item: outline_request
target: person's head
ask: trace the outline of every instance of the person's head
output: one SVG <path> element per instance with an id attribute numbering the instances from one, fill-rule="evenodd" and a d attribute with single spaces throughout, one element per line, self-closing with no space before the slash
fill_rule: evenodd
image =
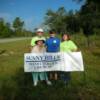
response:
<path id="1" fill-rule="evenodd" d="M 63 34 L 62 35 L 62 41 L 66 41 L 70 40 L 70 35 L 65 33 Z"/>
<path id="2" fill-rule="evenodd" d="M 56 31 L 53 29 L 49 31 L 50 37 L 55 37 L 56 35 Z"/>
<path id="3" fill-rule="evenodd" d="M 43 36 L 44 31 L 42 30 L 44 29 L 39 28 L 38 30 L 37 28 L 36 34 L 39 36 Z"/>
<path id="4" fill-rule="evenodd" d="M 44 40 L 38 40 L 34 43 L 39 46 L 43 46 L 45 42 Z"/>

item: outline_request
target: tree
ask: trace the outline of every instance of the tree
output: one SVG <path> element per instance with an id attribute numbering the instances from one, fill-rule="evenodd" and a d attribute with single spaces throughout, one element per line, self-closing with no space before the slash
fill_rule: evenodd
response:
<path id="1" fill-rule="evenodd" d="M 96 27 L 97 29 L 99 25 L 100 27 L 100 21 L 99 17 L 100 15 L 96 9 L 97 9 L 95 4 L 92 2 L 91 3 L 87 3 L 82 6 L 80 12 L 81 21 L 83 32 L 87 39 L 88 47 L 90 46 L 91 42 L 89 38 L 91 35 L 95 34 L 94 28 L 95 29 Z"/>
<path id="2" fill-rule="evenodd" d="M 0 18 L 0 37 L 8 37 L 12 36 L 12 33 L 14 32 L 12 32 L 10 23 L 6 22 L 8 23 L 5 23 L 3 18 Z"/>
<path id="3" fill-rule="evenodd" d="M 87 43 L 89 47 L 91 43 L 91 42 L 89 38 L 91 35 L 96 34 L 94 33 L 100 34 L 100 0 L 85 0 L 85 1 L 85 2 L 82 6 L 79 12 L 80 12 L 81 27 L 85 36 L 86 36 L 87 40 Z M 80 2 L 84 1 L 84 0 L 74 0 L 74 1 Z M 99 29 L 99 33 L 98 31 L 96 33 L 96 29 L 97 30 Z"/>
<path id="4" fill-rule="evenodd" d="M 14 36 L 26 36 L 27 38 L 28 36 L 32 36 L 32 32 L 25 29 L 23 29 L 24 21 L 21 21 L 19 17 L 15 18 L 15 20 L 13 21 L 13 28 L 9 22 L 5 22 L 5 20 L 3 18 L 0 18 L 0 38 L 4 38 L 4 37 L 12 37 L 13 36 L 14 37 Z M 14 29 L 13 29 L 14 28 Z"/>
<path id="5" fill-rule="evenodd" d="M 2 30 L 3 37 L 11 37 L 13 32 L 12 31 L 10 27 L 10 23 L 7 22 L 4 27 L 3 32 Z"/>
<path id="6" fill-rule="evenodd" d="M 45 23 L 47 25 L 52 29 L 52 28 L 56 30 L 58 33 L 62 33 L 62 32 L 66 31 L 66 24 L 64 20 L 65 20 L 66 11 L 64 7 L 61 7 L 55 12 L 51 10 L 48 10 L 46 14 L 46 18 Z"/>
<path id="7" fill-rule="evenodd" d="M 16 36 L 21 36 L 22 34 L 21 35 L 22 31 L 24 25 L 24 21 L 20 21 L 22 20 L 18 17 L 17 16 L 13 22 L 13 26 L 15 30 Z"/>
<path id="8" fill-rule="evenodd" d="M 66 26 L 67 31 L 71 33 L 75 33 L 80 31 L 80 22 L 78 12 L 74 13 L 71 9 L 71 11 L 69 11 L 66 17 L 66 21 L 67 27 Z"/>
<path id="9" fill-rule="evenodd" d="M 0 18 L 0 37 L 2 37 L 2 32 L 4 28 L 4 19 L 2 18 Z"/>
<path id="10" fill-rule="evenodd" d="M 80 30 L 80 25 L 79 21 L 78 14 L 76 14 L 77 12 L 74 14 L 72 10 L 67 13 L 67 12 L 64 7 L 61 7 L 55 12 L 51 10 L 48 10 L 46 14 L 46 18 L 45 22 L 47 26 L 48 24 L 51 29 L 53 28 L 59 33 L 63 33 L 68 31 L 72 33 L 77 32 L 81 31 Z"/>

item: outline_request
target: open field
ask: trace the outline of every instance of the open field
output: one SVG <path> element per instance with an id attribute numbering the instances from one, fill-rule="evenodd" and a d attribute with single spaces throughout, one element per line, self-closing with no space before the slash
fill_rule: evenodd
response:
<path id="1" fill-rule="evenodd" d="M 37 87 L 33 87 L 31 73 L 24 73 L 23 68 L 23 57 L 24 53 L 29 52 L 29 49 L 30 39 L 17 41 L 6 43 L 0 43 L 0 100 L 100 100 L 100 57 L 100 41 L 99 36 L 93 37 L 92 39 L 94 40 L 95 38 L 95 46 L 94 44 L 89 48 L 86 47 L 85 37 L 80 35 L 78 36 L 73 37 L 73 39 L 77 44 L 78 45 L 80 50 L 82 51 L 84 60 L 85 72 L 73 72 L 72 74 L 72 78 L 68 86 L 65 86 L 61 80 L 55 82 L 54 81 L 52 86 L 48 86 L 42 83 L 40 83 Z"/>

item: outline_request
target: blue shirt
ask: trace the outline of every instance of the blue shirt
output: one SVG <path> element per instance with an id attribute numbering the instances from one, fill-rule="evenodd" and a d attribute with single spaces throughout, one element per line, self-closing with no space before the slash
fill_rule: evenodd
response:
<path id="1" fill-rule="evenodd" d="M 51 37 L 47 39 L 45 43 L 47 47 L 47 52 L 58 52 L 60 49 L 60 39 L 56 37 Z"/>

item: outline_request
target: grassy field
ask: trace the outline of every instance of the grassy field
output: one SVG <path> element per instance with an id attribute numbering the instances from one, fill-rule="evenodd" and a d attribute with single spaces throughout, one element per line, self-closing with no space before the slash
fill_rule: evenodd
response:
<path id="1" fill-rule="evenodd" d="M 14 42 L 6 43 L 0 43 L 0 100 L 100 100 L 100 59 L 99 61 L 100 55 L 100 41 L 98 36 L 92 38 L 93 42 L 95 39 L 95 44 L 92 44 L 92 46 L 90 48 L 86 47 L 86 40 L 84 36 L 80 35 L 77 36 L 73 36 L 73 40 L 76 42 L 83 54 L 85 70 L 85 72 L 74 72 L 70 75 L 72 75 L 72 78 L 68 86 L 65 86 L 61 80 L 55 82 L 54 81 L 52 86 L 48 86 L 42 83 L 38 83 L 40 84 L 36 87 L 33 86 L 32 82 L 32 78 L 31 73 L 24 73 L 23 68 L 23 57 L 24 53 L 29 52 L 29 49 L 30 39 L 26 40 L 22 40 Z"/>

